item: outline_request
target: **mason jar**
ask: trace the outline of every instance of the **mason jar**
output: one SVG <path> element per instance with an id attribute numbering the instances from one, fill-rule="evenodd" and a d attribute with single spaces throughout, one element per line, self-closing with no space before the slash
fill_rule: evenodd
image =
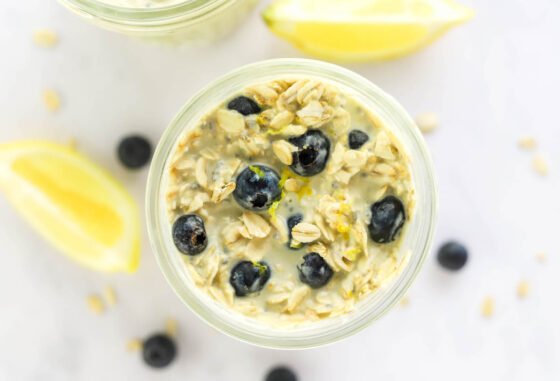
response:
<path id="1" fill-rule="evenodd" d="M 397 101 L 362 76 L 338 66 L 314 60 L 294 59 L 275 59 L 244 66 L 212 82 L 186 103 L 163 134 L 154 155 L 148 179 L 146 201 L 148 230 L 151 243 L 161 270 L 171 286 L 187 306 L 203 320 L 223 333 L 249 343 L 266 347 L 290 349 L 315 347 L 345 338 L 360 331 L 389 311 L 404 295 L 420 270 L 430 249 L 435 228 L 437 209 L 437 195 L 432 161 L 422 136 L 412 119 Z M 196 287 L 179 252 L 173 243 L 170 223 L 165 197 L 168 184 L 168 169 L 178 141 L 183 134 L 197 125 L 201 118 L 250 85 L 278 79 L 283 77 L 316 79 L 334 84 L 343 92 L 353 97 L 374 115 L 399 141 L 410 160 L 410 170 L 415 191 L 416 202 L 400 247 L 403 257 L 409 253 L 398 274 L 358 303 L 353 311 L 343 315 L 297 326 L 275 327 L 231 310 L 215 301 Z"/>
<path id="2" fill-rule="evenodd" d="M 64 5 L 85 19 L 97 25 L 106 29 L 149 40 L 172 43 L 180 43 L 184 42 L 197 43 L 211 42 L 225 36 L 241 23 L 259 0 L 58 0 Z"/>

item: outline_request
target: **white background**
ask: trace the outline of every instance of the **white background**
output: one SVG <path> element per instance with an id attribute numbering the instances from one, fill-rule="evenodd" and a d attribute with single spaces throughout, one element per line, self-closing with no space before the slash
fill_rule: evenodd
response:
<path id="1" fill-rule="evenodd" d="M 66 260 L 42 241 L 0 196 L 0 380 L 144 380 L 155 379 L 202 381 L 260 381 L 269 366 L 283 362 L 295 368 L 303 381 L 340 380 L 560 380 L 559 216 L 560 132 L 560 53 L 560 3 L 556 0 L 463 0 L 477 10 L 477 17 L 420 54 L 394 62 L 349 66 L 397 97 L 413 115 L 429 110 L 440 114 L 442 127 L 426 139 L 432 151 L 440 183 L 441 213 L 436 244 L 453 237 L 467 244 L 472 255 L 464 271 L 451 275 L 438 267 L 432 254 L 410 293 L 410 306 L 400 307 L 361 334 L 322 349 L 292 352 L 265 350 L 234 341 L 208 327 L 179 302 L 159 272 L 144 234 L 142 266 L 135 276 L 94 273 Z M 115 158 L 115 144 L 128 132 L 142 132 L 155 142 L 181 105 L 211 79 L 243 64 L 272 57 L 301 56 L 296 50 L 267 32 L 256 11 L 230 39 L 207 48 L 172 48 L 151 45 L 97 29 L 78 18 L 51 0 L 4 1 L 0 11 L 0 141 L 30 138 L 47 138 L 63 142 L 75 136 L 81 149 L 122 179 L 142 204 L 146 172 L 130 173 L 121 168 Z M 137 354 L 126 353 L 125 342 L 163 328 L 167 315 L 180 320 L 180 356 L 170 368 L 158 372 L 145 367 Z M 542 179 L 531 170 L 531 154 L 517 150 L 516 140 L 526 134 L 537 137 L 540 150 L 549 161 L 552 173 Z M 86 309 L 85 297 L 109 284 L 115 286 L 121 302 L 100 318 Z M 60 44 L 53 50 L 40 49 L 31 43 L 34 28 L 50 27 L 60 34 Z M 63 98 L 63 107 L 57 115 L 47 112 L 40 97 L 44 88 L 55 88 Z M 487 320 L 480 315 L 480 304 L 487 295 L 496 299 L 496 316 Z M 516 298 L 516 284 L 523 278 L 531 283 L 530 297 L 522 302 Z M 544 265 L 534 259 L 539 250 L 549 255 Z"/>

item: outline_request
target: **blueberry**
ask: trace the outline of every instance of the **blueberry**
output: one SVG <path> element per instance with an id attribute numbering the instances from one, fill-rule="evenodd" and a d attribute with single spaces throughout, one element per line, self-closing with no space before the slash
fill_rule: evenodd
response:
<path id="1" fill-rule="evenodd" d="M 403 226 L 406 218 L 403 204 L 399 199 L 393 196 L 388 196 L 383 199 L 375 203 L 371 207 L 371 219 L 368 226 L 370 235 L 373 241 L 377 243 L 389 243 L 395 240 Z"/>
<path id="2" fill-rule="evenodd" d="M 261 291 L 270 278 L 271 272 L 269 265 L 264 262 L 241 261 L 232 268 L 230 276 L 230 285 L 234 288 L 236 296 L 243 297 Z"/>
<path id="3" fill-rule="evenodd" d="M 178 218 L 173 224 L 172 231 L 173 238 L 175 245 L 180 252 L 187 255 L 192 256 L 202 253 L 207 246 L 208 240 L 203 220 L 199 216 L 192 214 L 184 215 Z"/>
<path id="4" fill-rule="evenodd" d="M 143 360 L 148 365 L 155 368 L 163 368 L 170 364 L 176 356 L 177 351 L 175 343 L 170 337 L 164 334 L 156 334 L 151 336 L 143 342 Z"/>
<path id="5" fill-rule="evenodd" d="M 299 277 L 300 281 L 315 289 L 323 287 L 329 282 L 333 275 L 333 270 L 327 263 L 318 253 L 314 252 L 307 254 L 303 257 L 304 261 L 302 264 L 298 265 Z"/>
<path id="6" fill-rule="evenodd" d="M 369 136 L 364 132 L 360 130 L 351 130 L 348 136 L 348 140 L 349 148 L 355 150 L 359 149 L 360 148 L 369 140 Z"/>
<path id="7" fill-rule="evenodd" d="M 266 376 L 265 381 L 298 381 L 296 374 L 290 369 L 284 366 L 279 366 L 270 370 Z"/>
<path id="8" fill-rule="evenodd" d="M 297 249 L 301 248 L 301 244 L 298 245 L 292 244 L 292 230 L 295 226 L 303 221 L 303 215 L 298 213 L 289 217 L 287 220 L 288 232 L 289 236 L 288 247 L 293 250 L 297 250 Z"/>
<path id="9" fill-rule="evenodd" d="M 251 165 L 243 170 L 238 176 L 236 180 L 236 186 L 233 195 L 238 204 L 244 208 L 254 211 L 261 211 L 268 210 L 272 203 L 280 198 L 281 194 L 281 190 L 279 185 L 280 177 L 273 169 L 262 165 Z"/>
<path id="10" fill-rule="evenodd" d="M 315 175 L 323 171 L 326 165 L 330 151 L 330 141 L 320 130 L 309 130 L 303 135 L 289 139 L 290 143 L 298 147 L 297 151 L 293 153 L 293 162 L 290 167 L 293 171 L 301 176 L 308 177 Z"/>
<path id="11" fill-rule="evenodd" d="M 440 247 L 437 254 L 437 259 L 440 265 L 446 269 L 450 270 L 455 271 L 459 270 L 464 267 L 468 259 L 468 252 L 465 246 L 457 242 L 453 241 L 449 241 Z"/>
<path id="12" fill-rule="evenodd" d="M 119 144 L 117 150 L 118 158 L 124 166 L 130 169 L 138 169 L 146 165 L 150 160 L 152 153 L 152 148 L 150 142 L 142 136 L 134 135 L 124 138 Z"/>
<path id="13" fill-rule="evenodd" d="M 245 96 L 240 96 L 228 102 L 228 109 L 236 111 L 240 113 L 245 116 L 253 114 L 257 114 L 261 112 L 260 106 L 252 99 Z"/>

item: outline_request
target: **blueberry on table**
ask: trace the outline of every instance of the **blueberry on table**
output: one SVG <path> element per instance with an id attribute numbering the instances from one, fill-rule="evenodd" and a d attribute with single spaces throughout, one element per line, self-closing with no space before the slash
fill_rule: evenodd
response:
<path id="1" fill-rule="evenodd" d="M 208 239 L 202 218 L 194 214 L 190 214 L 188 215 L 184 215 L 178 218 L 174 223 L 172 229 L 172 233 L 174 244 L 181 253 L 192 256 L 202 253 L 206 248 L 208 243 Z"/>
<path id="2" fill-rule="evenodd" d="M 119 144 L 117 150 L 118 158 L 124 166 L 130 169 L 138 169 L 146 165 L 150 160 L 152 153 L 152 148 L 150 142 L 142 136 L 134 135 L 124 138 Z"/>
<path id="3" fill-rule="evenodd" d="M 368 227 L 371 239 L 377 243 L 389 243 L 394 241 L 402 228 L 406 218 L 403 204 L 396 196 L 388 196 L 383 199 L 375 203 L 371 207 L 371 219 Z"/>
<path id="4" fill-rule="evenodd" d="M 246 209 L 254 211 L 264 211 L 269 209 L 273 202 L 279 199 L 281 195 L 281 190 L 279 185 L 280 179 L 279 175 L 271 168 L 261 165 L 251 165 L 243 170 L 238 176 L 236 180 L 236 187 L 233 193 L 235 199 L 239 205 Z"/>
<path id="5" fill-rule="evenodd" d="M 261 112 L 260 106 L 252 99 L 245 96 L 240 96 L 235 98 L 228 103 L 227 107 L 229 110 L 233 110 L 238 112 L 245 116 L 253 114 L 257 114 Z"/>
<path id="6" fill-rule="evenodd" d="M 289 142 L 298 148 L 297 152 L 293 152 L 293 163 L 289 166 L 294 172 L 301 176 L 308 177 L 315 175 L 323 171 L 327 163 L 330 151 L 330 141 L 320 130 L 309 130 L 304 134 L 297 137 L 290 138 Z"/>
<path id="7" fill-rule="evenodd" d="M 261 291 L 270 278 L 271 274 L 270 266 L 264 262 L 240 261 L 232 270 L 230 276 L 230 285 L 234 288 L 236 296 L 243 297 Z"/>
<path id="8" fill-rule="evenodd" d="M 292 245 L 292 230 L 295 226 L 303 221 L 303 215 L 298 213 L 291 216 L 287 219 L 288 232 L 289 238 L 288 244 L 288 248 L 295 250 L 299 249 L 303 245 L 295 246 L 297 245 Z"/>
<path id="9" fill-rule="evenodd" d="M 369 140 L 369 136 L 364 132 L 360 130 L 351 130 L 348 136 L 348 140 L 349 148 L 355 150 L 359 149 L 360 148 Z"/>
<path id="10" fill-rule="evenodd" d="M 449 241 L 440 247 L 437 254 L 437 259 L 439 263 L 443 268 L 454 271 L 458 271 L 464 267 L 468 259 L 468 252 L 465 246 L 457 242 L 453 241 Z"/>
<path id="11" fill-rule="evenodd" d="M 290 369 L 284 366 L 279 366 L 270 370 L 267 375 L 264 381 L 297 381 L 298 379 L 295 373 Z"/>
<path id="12" fill-rule="evenodd" d="M 299 273 L 299 277 L 300 281 L 315 289 L 325 286 L 331 279 L 334 273 L 332 269 L 323 258 L 318 253 L 312 252 L 303 256 L 304 262 L 297 266 Z"/>
<path id="13" fill-rule="evenodd" d="M 148 365 L 155 368 L 162 368 L 168 366 L 174 359 L 176 357 L 177 351 L 175 343 L 170 337 L 164 334 L 155 334 L 146 339 L 143 344 L 142 353 L 144 362 Z"/>

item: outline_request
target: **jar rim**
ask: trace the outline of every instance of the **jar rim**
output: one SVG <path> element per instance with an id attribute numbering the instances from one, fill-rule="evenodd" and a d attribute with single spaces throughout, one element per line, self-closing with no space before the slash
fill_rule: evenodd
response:
<path id="1" fill-rule="evenodd" d="M 138 23 L 147 24 L 152 23 L 156 26 L 160 26 L 164 24 L 196 19 L 205 15 L 219 7 L 235 2 L 236 0 L 184 0 L 180 3 L 166 6 L 151 8 L 131 8 L 108 4 L 100 0 L 58 0 L 62 3 L 72 9 L 87 15 L 110 22 L 134 25 Z"/>
<path id="2" fill-rule="evenodd" d="M 367 79 L 349 70 L 336 65 L 315 60 L 291 58 L 262 61 L 241 67 L 213 81 L 189 100 L 178 113 L 163 134 L 155 151 L 148 178 L 146 198 L 146 210 L 149 238 L 158 263 L 166 279 L 182 301 L 197 315 L 208 324 L 222 332 L 237 339 L 259 346 L 281 349 L 299 349 L 320 346 L 340 340 L 360 331 L 390 310 L 404 295 L 419 271 L 431 247 L 435 229 L 438 205 L 436 183 L 432 161 L 422 136 L 409 115 L 398 102 Z M 186 273 L 186 268 L 173 248 L 170 234 L 164 234 L 170 230 L 162 195 L 165 191 L 163 178 L 171 156 L 176 147 L 177 140 L 189 126 L 194 126 L 201 117 L 229 95 L 253 83 L 290 75 L 305 75 L 331 81 L 345 88 L 350 88 L 367 97 L 381 108 L 375 111 L 385 110 L 413 146 L 405 147 L 408 155 L 415 155 L 417 160 L 411 163 L 412 172 L 416 171 L 415 192 L 423 197 L 417 199 L 414 221 L 422 219 L 422 223 L 415 223 L 419 232 L 407 231 L 406 236 L 415 233 L 418 243 L 408 260 L 387 289 L 376 291 L 358 303 L 355 311 L 299 327 L 286 329 L 274 329 L 269 326 L 258 327 L 258 320 L 235 314 L 221 306 L 211 304 L 205 295 L 193 285 Z M 377 302 L 372 303 L 378 293 Z"/>

